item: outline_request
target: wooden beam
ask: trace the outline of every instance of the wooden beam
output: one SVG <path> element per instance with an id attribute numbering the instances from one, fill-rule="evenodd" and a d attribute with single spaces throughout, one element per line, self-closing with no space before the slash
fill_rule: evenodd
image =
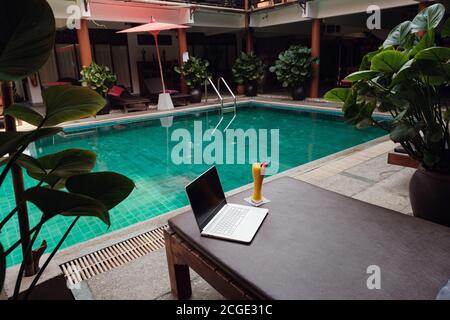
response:
<path id="1" fill-rule="evenodd" d="M 89 32 L 88 25 L 88 21 L 84 19 L 80 19 L 80 29 L 77 29 L 77 34 L 80 52 L 80 58 L 82 66 L 83 67 L 87 67 L 91 65 L 92 61 L 92 54 L 90 42 Z"/>
<path id="2" fill-rule="evenodd" d="M 180 67 L 184 63 L 183 58 L 183 54 L 188 51 L 187 44 L 186 29 L 178 29 L 177 32 L 178 39 L 179 57 L 179 63 Z M 180 90 L 183 94 L 187 94 L 188 92 L 188 88 L 185 81 L 183 76 L 180 73 Z"/>
<path id="3" fill-rule="evenodd" d="M 321 31 L 322 19 L 312 19 L 311 46 L 311 53 L 312 57 L 320 58 L 321 42 Z M 313 64 L 312 69 L 311 87 L 310 92 L 310 98 L 318 98 L 319 96 L 320 69 L 320 62 Z"/>

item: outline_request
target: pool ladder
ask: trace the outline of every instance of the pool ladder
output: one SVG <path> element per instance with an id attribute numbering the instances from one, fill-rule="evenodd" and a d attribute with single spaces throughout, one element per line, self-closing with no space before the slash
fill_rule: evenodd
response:
<path id="1" fill-rule="evenodd" d="M 217 83 L 217 88 L 214 84 L 211 78 L 208 78 L 208 81 L 210 85 L 211 85 L 218 97 L 218 101 L 220 102 L 220 117 L 221 117 L 218 123 L 214 129 L 211 135 L 212 136 L 218 128 L 222 122 L 224 118 L 224 113 L 233 111 L 234 112 L 233 117 L 227 125 L 224 130 L 225 132 L 236 118 L 236 111 L 237 99 L 236 97 L 223 77 L 219 77 Z M 224 85 L 225 85 L 228 91 L 231 95 L 233 99 L 233 106 L 231 107 L 225 107 L 224 104 L 224 100 L 221 94 L 220 93 L 220 85 L 222 81 Z M 205 92 L 206 102 L 208 98 L 207 91 L 207 83 L 205 80 Z"/>

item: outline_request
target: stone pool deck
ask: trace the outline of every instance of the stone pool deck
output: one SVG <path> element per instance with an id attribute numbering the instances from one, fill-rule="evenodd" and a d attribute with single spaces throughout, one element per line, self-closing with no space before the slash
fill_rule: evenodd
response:
<path id="1" fill-rule="evenodd" d="M 391 141 L 384 141 L 362 149 L 356 148 L 350 152 L 311 167 L 300 167 L 295 170 L 291 170 L 287 173 L 296 178 L 351 197 L 377 205 L 405 213 L 411 214 L 408 195 L 408 181 L 415 170 L 387 164 L 387 152 L 393 149 L 394 145 Z M 164 248 L 140 258 L 83 282 L 79 290 L 73 290 L 78 299 L 173 299 L 170 289 Z M 223 299 L 223 297 L 196 274 L 192 272 L 193 299 Z"/>

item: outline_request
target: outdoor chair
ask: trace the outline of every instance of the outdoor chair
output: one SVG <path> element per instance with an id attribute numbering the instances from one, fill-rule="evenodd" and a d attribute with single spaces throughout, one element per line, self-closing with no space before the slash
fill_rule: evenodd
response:
<path id="1" fill-rule="evenodd" d="M 162 89 L 161 82 L 160 78 L 148 78 L 144 80 L 146 88 L 149 93 L 148 96 L 153 103 L 157 103 L 158 101 L 159 94 L 162 93 Z M 187 105 L 191 95 L 187 94 L 179 93 L 179 91 L 171 89 L 166 89 L 166 93 L 169 93 L 175 106 Z"/>
<path id="2" fill-rule="evenodd" d="M 113 86 L 108 93 L 108 98 L 111 108 L 122 108 L 126 114 L 128 111 L 137 110 L 144 111 L 148 109 L 148 105 L 152 102 L 149 98 L 131 94 L 127 89 L 122 86 Z"/>

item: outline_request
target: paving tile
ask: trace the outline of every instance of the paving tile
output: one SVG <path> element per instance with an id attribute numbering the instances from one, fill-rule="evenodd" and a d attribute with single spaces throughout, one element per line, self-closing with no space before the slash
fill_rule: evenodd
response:
<path id="1" fill-rule="evenodd" d="M 121 300 L 134 300 L 173 299 L 170 288 L 165 251 L 165 249 L 160 249 L 137 259 L 131 262 L 96 276 L 86 281 L 85 289 L 90 292 L 77 296 L 84 297 L 89 296 L 96 300 L 108 300 L 112 299 Z M 193 293 L 192 299 L 224 299 L 219 293 L 191 270 L 191 274 Z"/>
<path id="2" fill-rule="evenodd" d="M 380 182 L 373 185 L 367 189 L 355 195 L 354 198 L 370 203 L 391 209 L 397 211 L 405 211 L 408 206 L 410 205 L 408 189 L 409 181 L 414 171 L 413 169 L 409 170 L 405 168 L 397 172 Z"/>
<path id="3" fill-rule="evenodd" d="M 192 289 L 192 293 L 191 300 L 224 300 L 225 298 L 212 287 L 204 280 L 200 277 L 195 277 L 191 282 Z M 173 300 L 176 298 L 169 292 L 157 298 L 157 300 Z"/>
<path id="4" fill-rule="evenodd" d="M 401 170 L 402 170 L 402 167 L 387 164 L 387 155 L 383 154 L 347 170 L 346 172 L 354 175 L 364 177 L 374 181 L 380 181 Z"/>
<path id="5" fill-rule="evenodd" d="M 336 175 L 328 178 L 324 180 L 317 183 L 317 185 L 328 190 L 332 191 L 348 196 L 352 196 L 370 187 L 372 185 L 368 182 L 364 181 L 345 176 L 341 174 Z"/>

